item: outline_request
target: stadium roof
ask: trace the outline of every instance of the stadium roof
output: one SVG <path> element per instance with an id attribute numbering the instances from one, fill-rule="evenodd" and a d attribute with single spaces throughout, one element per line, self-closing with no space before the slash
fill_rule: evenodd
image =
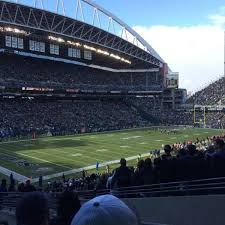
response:
<path id="1" fill-rule="evenodd" d="M 46 31 L 78 39 L 102 46 L 123 53 L 139 60 L 144 61 L 156 66 L 161 66 L 164 61 L 159 55 L 138 33 L 117 17 L 97 4 L 90 0 L 50 0 L 56 4 L 47 5 L 47 3 L 42 0 L 35 0 L 31 1 L 21 0 L 4 0 L 0 0 L 0 22 L 12 24 Z M 66 10 L 69 6 L 70 10 Z"/>

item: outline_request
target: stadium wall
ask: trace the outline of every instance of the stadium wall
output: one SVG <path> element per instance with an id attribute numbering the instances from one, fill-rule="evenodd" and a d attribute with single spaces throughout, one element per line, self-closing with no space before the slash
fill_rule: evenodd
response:
<path id="1" fill-rule="evenodd" d="M 210 196 L 193 196 L 171 197 L 143 198 L 135 199 L 125 199 L 124 201 L 129 205 L 131 209 L 135 209 L 140 217 L 142 221 L 155 223 L 175 225 L 220 225 L 225 223 L 225 215 L 224 211 L 225 205 L 225 195 L 214 195 Z"/>

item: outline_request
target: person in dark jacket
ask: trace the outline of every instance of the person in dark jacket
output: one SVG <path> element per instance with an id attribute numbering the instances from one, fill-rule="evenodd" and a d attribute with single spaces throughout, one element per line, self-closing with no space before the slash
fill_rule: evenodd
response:
<path id="1" fill-rule="evenodd" d="M 149 185 L 153 184 L 154 180 L 154 176 L 152 162 L 150 158 L 146 158 L 148 159 L 145 159 L 145 162 L 143 174 L 144 185 Z"/>
<path id="2" fill-rule="evenodd" d="M 50 224 L 51 225 L 70 225 L 73 218 L 79 210 L 81 208 L 81 204 L 77 194 L 73 192 L 69 191 L 64 191 L 66 192 L 63 192 L 59 199 L 58 204 L 58 217 L 52 220 Z"/>
<path id="3" fill-rule="evenodd" d="M 7 183 L 6 179 L 2 179 L 2 181 L 0 187 L 0 192 L 7 192 Z"/>
<path id="4" fill-rule="evenodd" d="M 27 179 L 26 184 L 24 188 L 24 191 L 27 192 L 32 192 L 36 191 L 36 188 L 32 185 L 30 180 L 28 180 Z"/>
<path id="5" fill-rule="evenodd" d="M 112 185 L 114 185 L 116 184 L 118 188 L 129 187 L 131 184 L 131 172 L 127 166 L 126 163 L 127 163 L 126 160 L 127 159 L 121 158 L 120 163 L 121 166 L 115 170 L 115 172 L 112 178 Z"/>
<path id="6" fill-rule="evenodd" d="M 30 193 L 26 193 L 18 202 L 16 208 L 16 217 L 17 225 L 48 225 L 49 223 L 49 201 L 47 197 L 48 196 L 43 193 L 39 192 L 34 192 Z"/>
<path id="7" fill-rule="evenodd" d="M 216 152 L 213 157 L 213 171 L 214 177 L 225 177 L 225 144 L 223 140 L 221 139 L 216 139 L 214 143 L 215 148 L 216 150 Z"/>
<path id="8" fill-rule="evenodd" d="M 176 160 L 171 154 L 172 149 L 170 145 L 165 145 L 164 148 L 164 154 L 160 157 L 154 160 L 155 168 L 155 173 L 157 177 L 158 182 L 161 183 L 165 183 L 174 181 L 175 179 Z"/>

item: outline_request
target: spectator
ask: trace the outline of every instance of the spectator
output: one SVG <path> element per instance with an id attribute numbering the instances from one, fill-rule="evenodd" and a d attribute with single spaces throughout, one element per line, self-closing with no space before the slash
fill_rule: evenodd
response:
<path id="1" fill-rule="evenodd" d="M 91 200 L 83 205 L 80 210 L 75 216 L 72 221 L 71 225 L 105 225 L 119 224 L 122 225 L 136 225 L 140 224 L 136 216 L 132 211 L 133 210 L 129 209 L 127 205 L 117 198 L 111 195 L 102 195 L 104 196 L 97 197 Z"/>
<path id="2" fill-rule="evenodd" d="M 144 185 L 144 176 L 145 164 L 144 160 L 139 160 L 137 166 L 137 168 L 134 173 L 134 180 L 135 186 Z"/>
<path id="3" fill-rule="evenodd" d="M 49 202 L 45 194 L 38 192 L 32 192 L 34 193 L 29 193 L 24 195 L 21 200 L 20 199 L 16 207 L 16 215 L 17 225 L 48 225 L 49 223 Z"/>
<path id="4" fill-rule="evenodd" d="M 26 184 L 24 188 L 24 191 L 27 192 L 32 192 L 36 191 L 36 189 L 34 185 L 32 185 L 30 180 L 28 180 L 27 179 Z"/>
<path id="5" fill-rule="evenodd" d="M 39 177 L 38 185 L 39 183 L 39 188 L 42 188 L 43 182 L 43 176 L 41 174 Z"/>
<path id="6" fill-rule="evenodd" d="M 0 187 L 0 192 L 7 192 L 7 183 L 6 179 L 2 179 Z"/>
<path id="7" fill-rule="evenodd" d="M 25 186 L 23 182 L 19 184 L 18 187 L 18 192 L 25 192 Z"/>
<path id="8" fill-rule="evenodd" d="M 120 164 L 121 166 L 115 170 L 115 172 L 112 178 L 112 186 L 116 185 L 118 188 L 129 187 L 131 184 L 131 172 L 127 166 L 126 163 L 127 163 L 125 159 L 123 157 L 120 161 Z"/>
<path id="9" fill-rule="evenodd" d="M 175 180 L 176 168 L 176 161 L 174 157 L 172 157 L 171 153 L 172 149 L 170 145 L 165 145 L 164 148 L 164 154 L 160 157 L 155 159 L 155 173 L 156 173 L 158 178 L 158 182 L 163 183 L 165 183 L 170 182 Z"/>
<path id="10" fill-rule="evenodd" d="M 216 139 L 215 142 L 215 148 L 217 152 L 214 154 L 213 161 L 214 177 L 225 177 L 225 144 L 223 140 L 221 139 Z"/>
<path id="11" fill-rule="evenodd" d="M 63 192 L 59 199 L 58 206 L 58 216 L 57 218 L 52 220 L 51 223 L 51 225 L 70 225 L 73 218 L 79 210 L 81 208 L 81 204 L 77 194 L 73 192 L 68 191 L 64 191 L 66 192 Z"/>
<path id="12" fill-rule="evenodd" d="M 150 185 L 154 183 L 154 174 L 153 169 L 152 162 L 150 158 L 146 158 L 148 159 L 145 159 L 145 164 L 143 173 L 143 177 L 144 185 Z"/>

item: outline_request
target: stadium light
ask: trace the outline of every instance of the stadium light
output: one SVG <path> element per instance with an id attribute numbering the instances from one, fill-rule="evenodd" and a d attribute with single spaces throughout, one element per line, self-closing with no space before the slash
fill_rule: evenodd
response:
<path id="1" fill-rule="evenodd" d="M 90 46 L 86 44 L 82 44 L 78 42 L 74 42 L 69 40 L 65 40 L 59 37 L 49 36 L 48 35 L 48 39 L 54 41 L 61 43 L 65 43 L 79 47 L 83 47 L 85 49 L 96 52 L 96 53 L 101 54 L 107 56 L 108 56 L 117 60 L 119 60 L 128 64 L 132 64 L 130 63 L 132 62 L 124 58 L 119 56 L 120 55 L 116 55 L 107 51 L 101 50 L 103 49 L 98 49 L 94 47 Z"/>
<path id="2" fill-rule="evenodd" d="M 64 39 L 51 36 L 48 36 L 48 39 L 51 40 L 56 41 L 60 43 L 64 43 L 66 41 Z"/>
<path id="3" fill-rule="evenodd" d="M 86 45 L 82 46 L 86 49 L 97 52 L 97 49 L 93 47 Z"/>
<path id="4" fill-rule="evenodd" d="M 67 40 L 67 43 L 71 45 L 78 46 L 76 47 L 81 47 L 82 45 L 78 42 L 74 42 Z"/>
<path id="5" fill-rule="evenodd" d="M 119 60 L 121 59 L 121 57 L 117 55 L 115 55 L 111 53 L 110 56 L 111 57 L 116 59 Z"/>
<path id="6" fill-rule="evenodd" d="M 108 55 L 109 57 L 110 53 L 109 52 L 101 50 L 102 49 L 98 49 L 97 52 L 101 54 Z"/>
<path id="7" fill-rule="evenodd" d="M 0 27 L 0 31 L 3 32 L 9 32 L 13 33 L 26 35 L 30 35 L 30 33 L 24 30 L 21 30 L 17 28 L 7 27 Z"/>

